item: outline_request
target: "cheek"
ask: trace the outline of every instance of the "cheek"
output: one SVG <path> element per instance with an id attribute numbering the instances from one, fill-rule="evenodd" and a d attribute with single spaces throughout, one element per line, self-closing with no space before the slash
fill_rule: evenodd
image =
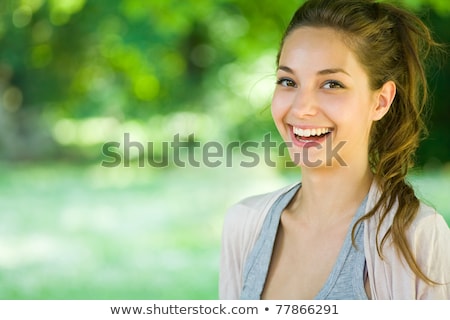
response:
<path id="1" fill-rule="evenodd" d="M 336 125 L 338 129 L 337 134 L 338 132 L 340 138 L 350 139 L 355 141 L 359 141 L 359 143 L 367 138 L 370 132 L 370 128 L 372 124 L 370 117 L 370 101 L 363 99 L 360 97 L 347 97 L 349 98 L 340 100 L 338 104 L 333 107 L 332 104 L 328 105 L 331 108 L 327 108 L 326 114 Z"/>
<path id="2" fill-rule="evenodd" d="M 282 120 L 286 114 L 289 108 L 289 105 L 286 100 L 287 100 L 285 95 L 280 94 L 276 89 L 275 91 L 272 99 L 271 108 L 272 116 L 278 127 L 278 124 L 283 121 Z"/>
<path id="3" fill-rule="evenodd" d="M 368 117 L 369 107 L 369 103 L 366 99 L 362 99 L 361 97 L 353 95 L 347 95 L 342 95 L 328 96 L 320 101 L 320 104 L 322 107 L 323 112 L 327 114 L 329 118 L 339 123 L 351 124 L 356 122 L 360 123 L 362 121 L 366 122 Z"/>

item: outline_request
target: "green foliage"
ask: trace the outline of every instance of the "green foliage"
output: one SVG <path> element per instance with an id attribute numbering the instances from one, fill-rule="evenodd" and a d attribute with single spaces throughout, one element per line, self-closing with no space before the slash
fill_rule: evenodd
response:
<path id="1" fill-rule="evenodd" d="M 273 1 L 220 0 L 152 1 L 126 0 L 117 1 L 95 0 L 10 0 L 0 2 L 0 158 L 13 160 L 66 159 L 97 159 L 99 144 L 116 139 L 132 127 L 146 140 L 163 140 L 176 133 L 180 127 L 186 127 L 186 133 L 210 131 L 200 138 L 251 139 L 269 131 L 275 132 L 268 108 L 273 87 L 275 60 L 281 34 L 294 11 L 302 1 L 285 2 L 281 5 Z M 421 149 L 420 160 L 425 162 L 432 158 L 443 163 L 450 159 L 448 131 L 445 122 L 448 117 L 448 92 L 445 88 L 450 72 L 448 64 L 436 79 L 435 104 L 431 140 Z M 406 0 L 405 5 L 423 11 L 423 6 L 430 6 L 430 20 L 441 40 L 448 43 L 450 37 L 448 30 L 450 2 L 442 0 Z"/>

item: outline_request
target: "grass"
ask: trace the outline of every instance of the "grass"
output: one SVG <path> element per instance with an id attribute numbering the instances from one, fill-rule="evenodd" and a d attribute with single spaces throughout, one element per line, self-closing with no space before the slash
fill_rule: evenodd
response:
<path id="1" fill-rule="evenodd" d="M 98 165 L 83 167 L 53 164 L 46 166 L 4 165 L 0 167 L 0 299 L 175 299 L 217 299 L 217 289 L 222 219 L 227 208 L 234 202 L 245 196 L 272 190 L 293 181 L 295 177 L 280 175 L 271 168 L 222 168 L 210 169 L 182 168 L 168 170 L 129 168 L 103 168 Z M 450 222 L 450 203 L 448 199 L 450 187 L 450 173 L 437 172 L 412 176 L 411 180 L 422 197 L 433 204 Z"/>

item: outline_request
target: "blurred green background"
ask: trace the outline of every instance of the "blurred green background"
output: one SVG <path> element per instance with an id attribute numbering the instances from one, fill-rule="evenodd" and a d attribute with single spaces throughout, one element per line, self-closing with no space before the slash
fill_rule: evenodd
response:
<path id="1" fill-rule="evenodd" d="M 107 160 L 101 146 L 108 142 L 124 142 L 124 134 L 145 146 L 147 142 L 154 142 L 153 153 L 158 160 L 163 156 L 162 141 L 172 141 L 175 134 L 192 146 L 199 142 L 216 141 L 224 145 L 233 141 L 262 141 L 263 135 L 269 132 L 275 140 L 280 141 L 271 119 L 269 106 L 274 83 L 275 58 L 281 34 L 292 14 L 302 1 L 194 0 L 177 1 L 169 0 L 28 0 L 16 1 L 0 0 L 0 299 L 216 299 L 222 221 L 227 208 L 242 197 L 275 189 L 300 178 L 296 170 L 269 167 L 263 162 L 251 168 L 240 167 L 238 153 L 232 165 L 210 168 L 204 165 L 179 167 L 170 162 L 167 168 L 154 168 L 146 162 L 140 166 L 138 148 L 131 149 L 134 160 L 129 166 L 104 167 L 101 162 Z M 432 111 L 429 117 L 430 136 L 421 146 L 417 159 L 417 169 L 409 176 L 422 199 L 433 204 L 450 223 L 450 104 L 450 65 L 446 62 L 441 69 L 431 69 Z M 405 0 L 404 4 L 421 14 L 440 42 L 450 43 L 450 2 L 443 0 Z"/>

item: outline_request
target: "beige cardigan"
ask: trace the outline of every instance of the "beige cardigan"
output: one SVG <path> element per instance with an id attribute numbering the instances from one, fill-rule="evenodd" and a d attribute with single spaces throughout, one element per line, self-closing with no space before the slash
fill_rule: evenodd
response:
<path id="1" fill-rule="evenodd" d="M 450 230 L 442 216 L 429 206 L 421 203 L 418 214 L 407 232 L 407 238 L 411 249 L 422 271 L 432 279 L 445 285 L 430 286 L 417 277 L 409 268 L 403 258 L 399 257 L 395 249 L 387 243 L 383 247 L 384 260 L 378 256 L 376 246 L 377 215 L 364 222 L 364 248 L 368 270 L 368 274 L 372 299 L 410 299 L 450 299 Z M 267 213 L 272 205 L 279 196 L 294 186 L 290 185 L 274 192 L 247 198 L 239 202 L 230 208 L 226 214 L 223 227 L 221 257 L 219 279 L 219 299 L 239 299 L 242 283 L 242 275 L 246 260 L 256 241 Z M 378 186 L 374 182 L 370 189 L 366 208 L 366 212 L 374 206 L 379 196 Z M 396 208 L 393 208 L 380 229 L 380 234 L 383 235 L 392 221 Z"/>

